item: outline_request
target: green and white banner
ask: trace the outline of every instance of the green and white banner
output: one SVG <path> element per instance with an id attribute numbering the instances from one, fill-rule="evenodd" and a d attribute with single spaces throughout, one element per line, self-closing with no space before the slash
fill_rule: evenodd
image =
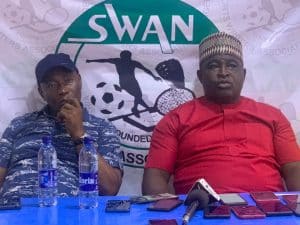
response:
<path id="1" fill-rule="evenodd" d="M 109 120 L 117 127 L 122 146 L 122 154 L 125 170 L 122 187 L 119 194 L 136 194 L 140 193 L 143 170 L 151 140 L 151 134 L 156 124 L 166 113 L 180 104 L 203 94 L 201 86 L 196 75 L 198 67 L 198 44 L 205 36 L 218 31 L 225 31 L 238 37 L 244 45 L 244 56 L 247 75 L 242 94 L 273 105 L 280 108 L 289 119 L 300 143 L 300 82 L 298 71 L 300 71 L 300 0 L 188 0 L 184 1 L 174 0 L 109 0 L 105 1 L 93 0 L 1 0 L 0 25 L 1 29 L 0 36 L 1 51 L 0 56 L 0 88 L 1 92 L 0 105 L 0 135 L 14 117 L 39 109 L 45 104 L 41 99 L 37 91 L 34 70 L 36 63 L 48 53 L 61 52 L 68 53 L 76 63 L 83 80 L 83 96 L 82 101 L 91 113 Z"/>

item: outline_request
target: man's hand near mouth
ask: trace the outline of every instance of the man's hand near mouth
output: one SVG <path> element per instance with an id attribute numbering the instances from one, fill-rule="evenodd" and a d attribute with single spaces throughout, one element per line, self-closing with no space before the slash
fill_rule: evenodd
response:
<path id="1" fill-rule="evenodd" d="M 62 106 L 60 110 L 57 114 L 57 117 L 58 121 L 63 122 L 67 131 L 70 135 L 73 140 L 79 139 L 84 133 L 83 122 L 83 111 L 80 102 L 75 98 L 68 98 Z"/>

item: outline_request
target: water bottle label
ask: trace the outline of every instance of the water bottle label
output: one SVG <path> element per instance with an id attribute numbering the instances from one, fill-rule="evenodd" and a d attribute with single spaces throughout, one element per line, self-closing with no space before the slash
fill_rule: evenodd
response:
<path id="1" fill-rule="evenodd" d="M 45 188 L 56 187 L 57 185 L 57 170 L 55 169 L 52 169 L 48 170 L 43 170 L 39 171 L 39 187 L 41 188 Z"/>
<path id="2" fill-rule="evenodd" d="M 98 173 L 80 173 L 79 180 L 79 187 L 80 191 L 97 191 L 98 189 Z"/>

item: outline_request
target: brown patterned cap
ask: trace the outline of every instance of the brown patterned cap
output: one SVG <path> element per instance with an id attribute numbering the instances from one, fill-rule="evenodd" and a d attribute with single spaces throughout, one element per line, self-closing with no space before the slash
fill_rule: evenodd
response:
<path id="1" fill-rule="evenodd" d="M 220 32 L 210 35 L 201 41 L 199 45 L 199 57 L 200 63 L 205 59 L 211 56 L 221 54 L 228 54 L 233 55 L 239 58 L 243 61 L 242 45 L 240 41 L 235 37 L 231 35 L 224 32 Z"/>

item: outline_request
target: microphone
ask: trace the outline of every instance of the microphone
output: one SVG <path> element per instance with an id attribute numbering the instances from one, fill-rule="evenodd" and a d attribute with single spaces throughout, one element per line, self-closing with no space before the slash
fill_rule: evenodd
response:
<path id="1" fill-rule="evenodd" d="M 188 195 L 193 190 L 197 189 L 205 191 L 208 194 L 209 198 L 209 203 L 216 202 L 220 201 L 221 199 L 220 197 L 214 190 L 207 182 L 204 178 L 200 178 L 195 182 L 190 190 L 189 189 Z M 186 202 L 185 203 L 187 206 Z"/>
<path id="2" fill-rule="evenodd" d="M 185 201 L 185 205 L 189 205 L 184 215 L 182 220 L 183 220 L 182 224 L 184 225 L 188 224 L 189 221 L 192 217 L 197 209 L 202 209 L 208 205 L 209 201 L 209 197 L 207 193 L 203 190 L 199 189 L 195 189 L 190 192 L 189 193 Z"/>
<path id="3" fill-rule="evenodd" d="M 184 202 L 184 204 L 189 206 L 186 211 L 183 217 L 183 225 L 186 225 L 194 214 L 197 209 L 201 209 L 205 208 L 208 204 L 213 202 L 220 201 L 220 197 L 214 190 L 206 181 L 204 178 L 201 178 L 196 181 L 193 185 L 189 192 L 188 191 L 187 197 Z"/>

